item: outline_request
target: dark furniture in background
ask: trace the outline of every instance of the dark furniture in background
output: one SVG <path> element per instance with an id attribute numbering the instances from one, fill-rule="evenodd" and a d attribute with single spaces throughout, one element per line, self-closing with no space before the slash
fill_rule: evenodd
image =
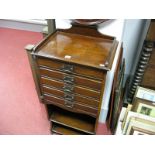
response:
<path id="1" fill-rule="evenodd" d="M 155 90 L 155 20 L 151 20 L 151 21 L 147 34 L 146 38 L 144 42 L 140 58 L 139 59 L 139 60 L 136 71 L 132 80 L 131 86 L 129 90 L 127 100 L 131 103 L 133 99 L 137 86 L 141 86 Z"/>

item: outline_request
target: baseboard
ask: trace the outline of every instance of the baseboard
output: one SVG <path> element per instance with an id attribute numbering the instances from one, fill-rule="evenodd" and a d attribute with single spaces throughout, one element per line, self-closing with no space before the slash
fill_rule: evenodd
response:
<path id="1" fill-rule="evenodd" d="M 0 19 L 0 27 L 9 28 L 23 30 L 38 32 L 42 32 L 43 29 L 46 25 L 47 27 L 47 22 L 43 20 L 26 20 L 10 19 Z"/>

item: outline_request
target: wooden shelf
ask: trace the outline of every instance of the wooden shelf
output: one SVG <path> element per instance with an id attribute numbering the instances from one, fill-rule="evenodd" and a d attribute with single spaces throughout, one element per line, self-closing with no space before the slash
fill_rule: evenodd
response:
<path id="1" fill-rule="evenodd" d="M 67 111 L 61 109 L 55 108 L 54 110 L 53 108 L 52 116 L 51 114 L 50 120 L 55 123 L 63 125 L 63 126 L 71 128 L 77 130 L 84 132 L 87 134 L 95 134 L 95 119 L 92 117 L 87 116 L 85 115 L 81 115 Z"/>
<path id="2" fill-rule="evenodd" d="M 58 124 L 57 124 L 53 122 L 52 125 L 52 132 L 57 134 L 64 135 L 85 135 L 85 133 L 84 132 L 80 132 L 76 130 L 62 125 Z"/>

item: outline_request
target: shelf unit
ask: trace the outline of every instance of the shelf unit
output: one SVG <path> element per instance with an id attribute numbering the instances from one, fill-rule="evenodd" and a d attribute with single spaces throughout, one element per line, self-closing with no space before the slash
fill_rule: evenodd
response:
<path id="1" fill-rule="evenodd" d="M 79 133 L 87 134 L 91 134 L 91 135 L 95 134 L 95 121 L 96 119 L 92 117 L 86 115 L 73 113 L 73 112 L 66 111 L 60 108 L 54 107 L 54 105 L 51 109 L 51 106 L 48 106 L 48 110 L 49 108 L 51 111 L 50 115 L 49 113 L 50 118 L 49 118 L 53 125 L 54 123 L 56 127 L 57 126 L 61 125 L 61 127 L 67 127 L 66 130 L 68 129 L 72 130 L 73 128 L 73 131 L 77 131 L 77 134 L 79 130 Z M 53 126 L 52 129 L 53 131 Z"/>
<path id="2" fill-rule="evenodd" d="M 51 129 L 52 133 L 65 134 L 87 134 L 92 135 L 96 134 L 96 131 L 102 103 L 103 94 L 105 87 L 105 80 L 107 75 L 107 71 L 111 69 L 115 55 L 116 50 L 118 45 L 118 42 L 115 37 L 104 35 L 97 31 L 97 26 L 87 26 L 85 25 L 81 26 L 78 24 L 73 24 L 71 28 L 66 30 L 62 29 L 58 29 L 52 34 L 48 36 L 36 46 L 32 48 L 27 48 L 29 60 L 30 62 L 38 94 L 40 101 L 46 105 L 49 112 L 49 119 L 52 125 Z"/>

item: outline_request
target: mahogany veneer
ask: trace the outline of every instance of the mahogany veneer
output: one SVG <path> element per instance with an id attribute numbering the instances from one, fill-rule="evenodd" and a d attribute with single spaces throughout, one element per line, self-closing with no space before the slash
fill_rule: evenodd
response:
<path id="1" fill-rule="evenodd" d="M 98 32 L 94 25 L 89 27 L 73 24 L 72 28 L 65 30 L 61 29 L 57 30 L 52 34 L 48 36 L 36 46 L 30 50 L 28 50 L 28 54 L 33 73 L 38 94 L 40 99 L 42 103 L 46 104 L 48 108 L 51 106 L 59 107 L 62 110 L 58 110 L 55 107 L 49 119 L 55 124 L 51 131 L 64 134 L 76 134 L 79 130 L 79 134 L 81 134 L 81 131 L 87 134 L 95 134 L 102 101 L 107 71 L 110 70 L 112 65 L 118 43 L 114 37 L 104 35 Z"/>

